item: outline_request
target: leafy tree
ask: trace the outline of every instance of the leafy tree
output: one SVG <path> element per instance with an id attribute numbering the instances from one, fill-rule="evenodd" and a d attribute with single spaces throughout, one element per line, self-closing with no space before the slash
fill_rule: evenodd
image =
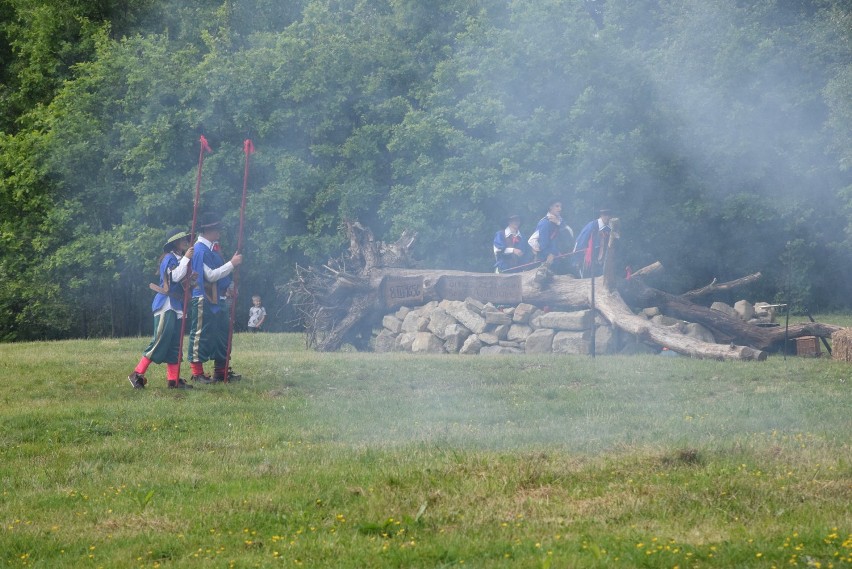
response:
<path id="1" fill-rule="evenodd" d="M 222 1 L 166 10 L 158 0 L 134 3 L 71 1 L 0 0 L 0 79 L 0 301 L 0 339 L 144 333 L 149 325 L 150 282 L 165 227 L 190 224 L 200 134 L 204 134 L 215 150 L 205 160 L 201 208 L 221 213 L 226 223 L 225 251 L 234 249 L 243 170 L 242 140 L 251 137 L 258 151 L 252 158 L 240 315 L 246 312 L 251 292 L 272 301 L 296 263 L 320 263 L 346 246 L 338 229 L 342 220 L 356 217 L 389 238 L 405 228 L 418 230 L 425 264 L 489 271 L 491 238 L 509 212 L 521 214 L 528 233 L 553 197 L 564 201 L 566 220 L 577 229 L 603 206 L 615 207 L 625 227 L 624 262 L 637 266 L 659 258 L 669 267 L 667 288 L 684 289 L 759 269 L 768 276 L 752 292 L 766 299 L 781 294 L 802 307 L 849 306 L 840 287 L 850 276 L 852 180 L 850 172 L 850 8 L 841 0 L 682 1 L 662 0 L 537 0 L 422 3 L 412 0 L 306 0 L 291 3 Z"/>

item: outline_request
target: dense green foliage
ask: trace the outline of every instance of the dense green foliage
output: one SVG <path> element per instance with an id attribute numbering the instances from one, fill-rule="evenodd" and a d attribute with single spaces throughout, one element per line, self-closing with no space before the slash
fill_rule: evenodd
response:
<path id="1" fill-rule="evenodd" d="M 252 159 L 240 313 L 253 293 L 264 294 L 275 327 L 287 319 L 275 289 L 289 279 L 294 264 L 321 261 L 342 251 L 341 219 L 357 218 L 390 239 L 406 227 L 419 231 L 419 255 L 428 265 L 482 271 L 491 269 L 490 240 L 507 213 L 521 213 L 527 235 L 552 197 L 565 201 L 566 220 L 577 230 L 603 205 L 615 208 L 624 225 L 623 263 L 637 267 L 658 259 L 668 267 L 666 288 L 680 290 L 761 270 L 767 276 L 751 292 L 755 300 L 780 300 L 814 308 L 849 308 L 852 267 L 852 10 L 844 0 L 679 1 L 483 0 L 477 2 L 392 0 L 217 1 L 181 6 L 157 0 L 134 2 L 0 0 L 0 340 L 137 333 L 149 329 L 149 283 L 165 227 L 190 223 L 199 135 L 204 134 L 215 150 L 205 161 L 201 208 L 221 212 L 232 231 L 226 252 L 234 248 L 243 169 L 242 140 L 251 136 L 258 151 Z M 603 6 L 600 26 L 591 16 Z"/>
<path id="2" fill-rule="evenodd" d="M 5 387 L 0 394 L 1 566 L 13 568 L 190 568 L 207 567 L 462 568 L 797 568 L 852 567 L 852 464 L 849 460 L 852 431 L 847 361 L 773 356 L 764 362 L 724 362 L 653 356 L 535 356 L 479 357 L 315 352 L 306 350 L 299 334 L 236 334 L 235 366 L 246 376 L 241 382 L 179 391 L 166 389 L 163 365 L 150 367 L 148 388 L 134 391 L 126 379 L 147 339 L 134 338 L 0 344 Z"/>

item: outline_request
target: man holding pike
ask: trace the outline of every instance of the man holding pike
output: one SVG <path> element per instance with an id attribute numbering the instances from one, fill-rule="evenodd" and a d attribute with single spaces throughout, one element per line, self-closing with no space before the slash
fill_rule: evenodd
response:
<path id="1" fill-rule="evenodd" d="M 145 374 L 151 363 L 166 363 L 167 387 L 177 389 L 189 389 L 193 387 L 180 378 L 180 372 L 182 321 L 184 314 L 184 288 L 193 251 L 189 242 L 189 234 L 179 227 L 167 232 L 162 254 L 158 262 L 159 284 L 150 284 L 150 288 L 156 292 L 152 305 L 154 336 L 136 367 L 127 378 L 135 389 L 144 389 L 147 383 Z"/>
<path id="2" fill-rule="evenodd" d="M 564 229 L 573 239 L 573 230 L 562 219 L 562 204 L 560 200 L 555 200 L 550 202 L 547 213 L 538 223 L 534 232 L 528 242 L 534 254 L 536 261 L 542 262 L 546 265 L 551 265 L 557 257 L 561 257 L 558 245 L 559 232 Z"/>
<path id="3" fill-rule="evenodd" d="M 236 381 L 242 378 L 227 367 L 229 331 L 228 291 L 232 284 L 232 272 L 242 261 L 242 255 L 237 251 L 227 263 L 219 251 L 219 241 L 221 231 L 221 223 L 218 217 L 207 212 L 200 217 L 198 238 L 195 244 L 191 263 L 193 273 L 197 274 L 197 281 L 192 291 L 192 299 L 190 305 L 190 329 L 188 355 L 192 372 L 191 381 L 206 384 L 225 381 L 227 373 L 227 381 Z M 214 372 L 212 377 L 204 372 L 203 363 L 210 360 L 214 360 Z"/>

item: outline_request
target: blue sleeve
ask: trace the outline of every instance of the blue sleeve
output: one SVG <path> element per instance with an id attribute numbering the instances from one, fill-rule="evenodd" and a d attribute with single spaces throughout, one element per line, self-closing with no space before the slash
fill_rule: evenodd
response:
<path id="1" fill-rule="evenodd" d="M 592 237 L 592 231 L 597 222 L 596 220 L 595 220 L 586 224 L 581 231 L 576 240 L 574 251 L 584 250 L 588 247 L 589 241 Z"/>
<path id="2" fill-rule="evenodd" d="M 215 269 L 222 267 L 225 263 L 223 256 L 218 251 L 208 250 L 205 261 L 208 267 Z M 220 296 L 224 295 L 226 289 L 230 287 L 233 279 L 232 274 L 222 277 L 216 281 Z"/>
<path id="3" fill-rule="evenodd" d="M 536 228 L 539 234 L 539 239 L 540 253 L 544 255 L 552 254 L 551 248 L 550 223 L 545 217 L 538 224 Z"/>
<path id="4" fill-rule="evenodd" d="M 504 232 L 505 231 L 501 230 L 495 233 L 493 243 L 494 249 L 496 249 L 498 253 L 502 253 L 505 250 L 506 246 Z"/>
<path id="5" fill-rule="evenodd" d="M 196 285 L 193 289 L 192 294 L 193 297 L 199 297 L 203 296 L 204 270 L 204 258 L 206 247 L 200 243 L 196 243 L 193 248 L 194 249 L 193 256 L 191 260 L 191 266 L 192 272 L 197 274 L 197 278 Z"/>
<path id="6" fill-rule="evenodd" d="M 163 287 L 166 281 L 167 275 L 168 258 L 164 257 L 160 263 L 159 270 L 159 286 Z M 151 306 L 152 312 L 156 312 L 158 310 L 165 304 L 166 296 L 158 291 L 155 295 Z"/>
<path id="7" fill-rule="evenodd" d="M 161 266 L 161 277 L 164 281 L 169 278 L 168 272 L 178 267 L 179 263 L 178 259 L 172 254 L 168 254 L 164 260 L 163 264 Z"/>

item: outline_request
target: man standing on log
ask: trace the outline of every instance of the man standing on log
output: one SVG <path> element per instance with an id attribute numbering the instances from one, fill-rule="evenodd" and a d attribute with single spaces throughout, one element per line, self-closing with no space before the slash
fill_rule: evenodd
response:
<path id="1" fill-rule="evenodd" d="M 226 294 L 232 282 L 231 272 L 242 262 L 242 255 L 238 252 L 234 254 L 230 261 L 225 262 L 220 252 L 219 243 L 221 225 L 217 216 L 210 214 L 203 214 L 199 221 L 199 233 L 192 258 L 192 270 L 197 276 L 197 283 L 193 288 L 190 309 L 190 330 L 188 356 L 192 373 L 191 381 L 207 384 L 225 380 L 226 372 L 228 381 L 235 381 L 242 378 L 226 368 L 227 348 L 229 329 L 229 314 Z M 204 374 L 203 363 L 214 359 L 214 377 Z"/>
<path id="2" fill-rule="evenodd" d="M 506 228 L 497 232 L 494 237 L 493 244 L 493 250 L 495 258 L 495 272 L 500 273 L 514 268 L 521 264 L 526 251 L 526 247 L 524 243 L 523 237 L 519 229 L 520 223 L 520 216 L 516 215 L 511 215 L 508 219 Z"/>
<path id="3" fill-rule="evenodd" d="M 601 209 L 598 218 L 589 222 L 581 231 L 575 243 L 574 252 L 585 251 L 583 255 L 578 254 L 574 255 L 572 261 L 578 267 L 581 277 L 590 277 L 592 263 L 594 259 L 595 271 L 595 276 L 601 276 L 611 229 L 609 223 L 612 217 L 610 209 Z"/>
<path id="4" fill-rule="evenodd" d="M 535 261 L 543 261 L 546 265 L 550 265 L 559 254 L 558 244 L 559 230 L 563 228 L 573 236 L 573 232 L 569 226 L 564 224 L 561 216 L 562 204 L 560 200 L 555 200 L 550 203 L 547 214 L 538 222 L 535 231 L 528 241 L 535 255 Z"/>

